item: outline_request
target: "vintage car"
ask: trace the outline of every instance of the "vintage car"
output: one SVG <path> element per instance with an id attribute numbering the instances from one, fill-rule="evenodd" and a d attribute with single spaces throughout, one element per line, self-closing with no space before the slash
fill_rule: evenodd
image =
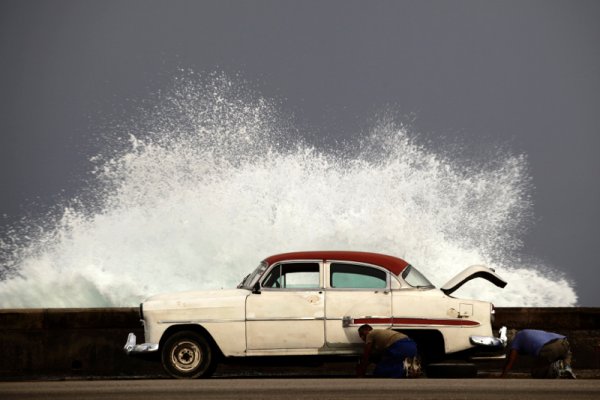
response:
<path id="1" fill-rule="evenodd" d="M 233 290 L 195 291 L 157 295 L 149 298 L 140 305 L 140 315 L 146 342 L 138 345 L 135 335 L 130 333 L 124 349 L 129 355 L 156 353 L 169 375 L 179 378 L 210 377 L 219 360 L 231 360 L 237 357 L 290 356 L 350 356 L 360 354 L 363 344 L 357 332 L 358 326 L 367 323 L 376 328 L 389 328 L 404 332 L 415 340 L 425 363 L 432 363 L 471 355 L 482 350 L 496 351 L 503 349 L 504 341 L 493 336 L 492 327 L 494 308 L 490 302 L 454 298 L 449 295 L 467 281 L 480 276 L 503 288 L 507 283 L 491 269 L 483 266 L 471 266 L 437 290 L 418 270 L 402 259 L 383 254 L 345 251 L 308 251 L 274 255 L 267 258 Z"/>

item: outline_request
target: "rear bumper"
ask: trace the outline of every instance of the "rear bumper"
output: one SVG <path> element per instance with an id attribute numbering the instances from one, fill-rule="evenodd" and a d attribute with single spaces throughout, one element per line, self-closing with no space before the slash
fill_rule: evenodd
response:
<path id="1" fill-rule="evenodd" d="M 470 336 L 470 343 L 475 346 L 475 353 L 478 353 L 472 358 L 481 359 L 500 359 L 505 358 L 505 354 L 504 350 L 507 344 L 506 327 L 502 327 L 499 331 L 499 337 L 489 336 Z"/>
<path id="2" fill-rule="evenodd" d="M 470 343 L 476 346 L 486 347 L 492 349 L 498 349 L 498 350 L 506 348 L 507 338 L 506 333 L 508 328 L 502 327 L 499 331 L 499 337 L 489 336 L 470 336 Z"/>
<path id="3" fill-rule="evenodd" d="M 137 339 L 134 333 L 130 332 L 128 336 L 126 343 L 124 346 L 124 350 L 126 354 L 130 355 L 147 354 L 157 352 L 159 348 L 159 343 L 148 343 L 138 344 L 136 343 Z"/>

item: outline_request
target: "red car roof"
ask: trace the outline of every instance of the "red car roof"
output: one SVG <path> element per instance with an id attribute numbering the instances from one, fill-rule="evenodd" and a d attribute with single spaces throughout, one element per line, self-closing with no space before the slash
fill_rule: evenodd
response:
<path id="1" fill-rule="evenodd" d="M 304 259 L 311 260 L 319 260 L 352 261 L 376 265 L 384 268 L 397 275 L 401 274 L 408 265 L 405 260 L 392 256 L 376 253 L 352 251 L 302 251 L 296 252 L 284 253 L 270 256 L 264 260 L 269 265 L 278 262 L 288 260 L 300 260 Z"/>

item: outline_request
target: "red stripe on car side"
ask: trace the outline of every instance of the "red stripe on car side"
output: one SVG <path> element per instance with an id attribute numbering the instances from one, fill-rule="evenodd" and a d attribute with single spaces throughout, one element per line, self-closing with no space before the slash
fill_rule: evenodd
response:
<path id="1" fill-rule="evenodd" d="M 439 325 L 462 326 L 471 326 L 480 325 L 478 322 L 469 320 L 459 319 L 436 319 L 414 318 L 359 318 L 354 320 L 354 324 L 382 324 L 405 325 Z"/>

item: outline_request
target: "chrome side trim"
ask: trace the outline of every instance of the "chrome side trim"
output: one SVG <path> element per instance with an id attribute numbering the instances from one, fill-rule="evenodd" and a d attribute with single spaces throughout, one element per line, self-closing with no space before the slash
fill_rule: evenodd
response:
<path id="1" fill-rule="evenodd" d="M 245 320 L 243 319 L 213 319 L 191 320 L 161 320 L 157 322 L 160 324 L 191 324 L 214 323 L 221 323 L 244 322 L 254 322 L 258 321 L 262 322 L 269 321 L 296 321 L 319 320 L 325 320 L 325 317 L 299 317 L 295 318 L 289 317 L 283 317 L 279 318 L 249 318 Z"/>
<path id="2" fill-rule="evenodd" d="M 159 320 L 157 324 L 189 324 L 210 323 L 222 323 L 243 322 L 247 321 L 243 319 L 200 319 L 198 320 Z"/>
<path id="3" fill-rule="evenodd" d="M 124 346 L 124 350 L 127 355 L 134 354 L 139 354 L 156 352 L 159 347 L 159 343 L 150 343 L 136 344 L 137 339 L 134 333 L 130 332 L 127 339 L 126 343 Z"/>
<path id="4" fill-rule="evenodd" d="M 478 356 L 470 357 L 470 360 L 479 361 L 483 361 L 488 360 L 486 361 L 495 360 L 502 360 L 506 359 L 506 354 L 502 354 L 500 355 L 480 356 Z"/>
<path id="5" fill-rule="evenodd" d="M 262 322 L 275 321 L 307 321 L 314 320 L 321 321 L 326 319 L 323 317 L 300 317 L 294 318 L 286 317 L 282 317 L 280 318 L 249 318 L 248 317 L 247 322 L 254 322 L 258 321 Z"/>

